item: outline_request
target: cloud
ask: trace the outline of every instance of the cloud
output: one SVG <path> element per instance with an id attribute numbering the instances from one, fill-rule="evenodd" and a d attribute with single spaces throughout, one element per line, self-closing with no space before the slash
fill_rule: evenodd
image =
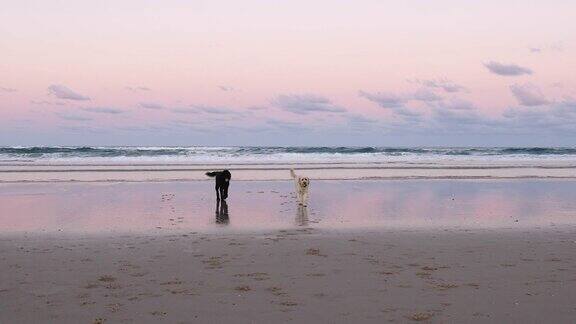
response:
<path id="1" fill-rule="evenodd" d="M 140 103 L 139 106 L 146 109 L 159 110 L 163 109 L 165 108 L 161 105 L 156 103 L 149 103 L 143 102 L 145 103 Z"/>
<path id="2" fill-rule="evenodd" d="M 86 108 L 82 108 L 82 110 L 89 112 L 95 113 L 108 114 L 119 114 L 124 113 L 124 111 L 119 109 L 104 107 L 88 107 Z"/>
<path id="3" fill-rule="evenodd" d="M 398 107 L 402 105 L 406 102 L 406 99 L 393 93 L 385 92 L 370 93 L 360 90 L 359 92 L 359 96 L 369 100 L 376 103 L 384 108 L 391 108 Z"/>
<path id="4" fill-rule="evenodd" d="M 339 129 L 343 131 L 347 134 L 351 133 L 355 134 L 371 132 L 376 129 L 380 128 L 381 125 L 378 120 L 372 119 L 360 114 L 347 114 L 344 121 L 344 125 L 337 125 L 331 129 L 338 131 Z"/>
<path id="5" fill-rule="evenodd" d="M 451 110 L 472 110 L 476 109 L 475 105 L 471 102 L 460 98 L 452 98 L 450 99 L 442 102 L 438 104 L 438 108 L 443 108 Z"/>
<path id="6" fill-rule="evenodd" d="M 307 114 L 313 112 L 334 112 L 338 113 L 347 111 L 345 108 L 335 105 L 328 99 L 324 97 L 311 94 L 303 94 L 299 95 L 293 94 L 288 95 L 278 95 L 271 103 L 284 110 L 297 114 Z"/>
<path id="7" fill-rule="evenodd" d="M 60 118 L 65 120 L 76 121 L 88 121 L 92 120 L 92 118 L 84 116 L 66 112 L 59 112 L 55 114 Z"/>
<path id="8" fill-rule="evenodd" d="M 527 74 L 529 75 L 533 73 L 531 69 L 523 67 L 513 64 L 504 64 L 492 61 L 488 62 L 483 65 L 491 72 L 498 75 L 505 76 L 517 76 Z"/>
<path id="9" fill-rule="evenodd" d="M 236 88 L 229 86 L 221 85 L 217 87 L 222 91 L 228 92 L 230 91 L 234 91 L 235 89 Z"/>
<path id="10" fill-rule="evenodd" d="M 59 128 L 72 132 L 82 134 L 90 133 L 95 135 L 110 134 L 111 129 L 96 127 L 91 127 L 84 125 L 79 126 L 61 125 L 63 126 L 59 126 Z"/>
<path id="11" fill-rule="evenodd" d="M 506 128 L 501 120 L 487 117 L 480 114 L 473 110 L 457 110 L 441 109 L 439 108 L 432 111 L 431 119 L 428 120 L 424 132 L 430 134 L 486 134 L 501 133 L 506 130 Z"/>
<path id="12" fill-rule="evenodd" d="M 346 117 L 347 121 L 352 124 L 363 124 L 361 125 L 377 123 L 379 121 L 372 119 L 371 119 L 359 114 L 348 114 Z"/>
<path id="13" fill-rule="evenodd" d="M 559 51 L 564 51 L 564 43 L 562 42 L 557 42 L 552 44 L 548 47 L 552 50 Z"/>
<path id="14" fill-rule="evenodd" d="M 17 89 L 4 87 L 0 87 L 0 92 L 5 92 L 10 93 L 19 91 Z"/>
<path id="15" fill-rule="evenodd" d="M 378 104 L 379 105 L 384 108 L 393 108 L 403 106 L 406 102 L 414 100 L 415 101 L 432 102 L 441 100 L 442 98 L 432 91 L 426 88 L 422 87 L 415 91 L 404 95 L 400 95 L 388 92 L 381 92 L 371 93 L 360 90 L 359 92 L 359 96 L 367 99 Z"/>
<path id="16" fill-rule="evenodd" d="M 466 88 L 453 82 L 446 79 L 430 80 L 426 80 L 416 79 L 414 80 L 408 80 L 408 82 L 419 84 L 426 87 L 442 89 L 444 91 L 450 93 L 454 93 L 466 90 Z"/>
<path id="17" fill-rule="evenodd" d="M 32 100 L 29 102 L 35 105 L 55 105 L 62 106 L 67 104 L 63 102 L 54 102 L 42 100 L 40 101 Z"/>
<path id="18" fill-rule="evenodd" d="M 559 103 L 565 106 L 572 107 L 576 109 L 576 99 L 570 96 L 564 96 L 562 101 Z M 576 111 L 575 112 L 576 114 Z"/>
<path id="19" fill-rule="evenodd" d="M 413 121 L 417 121 L 421 120 L 422 114 L 423 116 L 422 112 L 416 111 L 411 110 L 404 107 L 399 107 L 395 109 L 394 108 L 394 112 L 399 115 L 407 119 L 409 119 Z"/>
<path id="20" fill-rule="evenodd" d="M 81 94 L 77 93 L 63 85 L 50 85 L 48 88 L 49 93 L 60 99 L 70 100 L 83 101 L 90 100 L 90 98 Z"/>
<path id="21" fill-rule="evenodd" d="M 202 105 L 191 105 L 190 108 L 175 108 L 170 111 L 174 113 L 185 114 L 198 114 L 211 115 L 215 117 L 218 116 L 226 117 L 229 116 L 241 117 L 251 113 L 252 112 L 247 112 L 235 110 L 227 107 L 208 106 Z M 219 119 L 222 121 L 228 120 L 230 119 Z M 212 116 L 212 120 L 215 120 Z"/>
<path id="22" fill-rule="evenodd" d="M 267 110 L 270 108 L 263 106 L 252 106 L 245 108 L 252 111 L 258 111 Z"/>
<path id="23" fill-rule="evenodd" d="M 169 131 L 174 129 L 169 125 L 163 124 L 146 124 L 144 125 L 127 125 L 116 127 L 113 129 L 120 131 L 128 132 L 155 133 Z"/>
<path id="24" fill-rule="evenodd" d="M 457 126 L 475 124 L 482 124 L 483 118 L 475 112 L 471 111 L 460 111 L 441 109 L 435 109 L 433 112 L 433 119 L 437 122 L 439 122 L 445 126 L 449 124 L 453 126 Z"/>
<path id="25" fill-rule="evenodd" d="M 277 130 L 276 128 L 270 126 L 264 125 L 227 125 L 226 128 L 230 130 L 233 130 L 241 132 L 249 133 L 254 133 L 271 132 Z"/>
<path id="26" fill-rule="evenodd" d="M 151 89 L 147 87 L 143 86 L 128 86 L 124 89 L 135 92 L 140 91 L 151 91 Z"/>
<path id="27" fill-rule="evenodd" d="M 218 107 L 208 106 L 196 105 L 198 106 L 193 106 L 195 109 L 201 112 L 210 114 L 223 115 L 244 115 L 245 113 L 243 112 L 224 107 Z"/>
<path id="28" fill-rule="evenodd" d="M 541 46 L 537 46 L 527 47 L 531 54 L 532 53 L 541 53 L 545 51 L 554 51 L 561 52 L 564 50 L 564 46 L 563 42 L 557 42 L 547 45 Z"/>
<path id="29" fill-rule="evenodd" d="M 553 82 L 550 86 L 554 88 L 564 88 L 564 84 L 561 82 Z"/>
<path id="30" fill-rule="evenodd" d="M 538 87 L 530 83 L 526 83 L 521 85 L 517 84 L 511 85 L 510 89 L 512 93 L 516 98 L 521 105 L 526 106 L 537 106 L 544 105 L 550 103 L 545 97 L 541 91 Z"/>
<path id="31" fill-rule="evenodd" d="M 301 123 L 294 122 L 275 119 L 268 119 L 267 121 L 266 119 L 266 124 L 274 126 L 276 128 L 284 129 L 285 130 L 306 131 L 310 130 L 309 128 L 305 126 Z"/>
<path id="32" fill-rule="evenodd" d="M 196 109 L 190 108 L 174 108 L 170 110 L 171 112 L 181 114 L 197 114 L 200 112 Z"/>
<path id="33" fill-rule="evenodd" d="M 364 91 L 359 91 L 359 96 L 367 99 L 379 105 L 380 107 L 392 110 L 397 115 L 406 121 L 416 122 L 421 120 L 422 113 L 408 109 L 404 105 L 407 101 L 412 100 L 427 101 L 425 100 L 433 101 L 437 100 L 434 94 L 431 94 L 427 92 L 416 92 L 409 96 L 401 96 L 386 92 L 369 93 Z"/>
<path id="34" fill-rule="evenodd" d="M 418 89 L 412 94 L 410 99 L 417 100 L 417 101 L 430 102 L 439 101 L 443 98 L 428 89 L 424 88 L 419 88 L 421 89 Z"/>
<path id="35" fill-rule="evenodd" d="M 440 135 L 461 134 L 465 135 L 480 134 L 493 135 L 497 134 L 504 135 L 544 134 L 558 135 L 563 134 L 572 135 L 576 134 L 576 102 L 569 97 L 560 102 L 550 102 L 536 109 L 526 106 L 521 106 L 507 109 L 500 117 L 490 117 L 482 114 L 480 110 L 473 108 L 468 104 L 455 101 L 454 107 L 448 107 L 449 102 L 436 103 L 431 106 L 431 114 L 417 116 L 413 119 L 385 120 L 379 122 L 378 126 L 393 133 L 398 134 Z M 465 108 L 459 107 L 463 105 Z"/>
<path id="36" fill-rule="evenodd" d="M 506 129 L 510 131 L 534 134 L 535 133 L 565 133 L 576 134 L 576 102 L 566 101 L 545 105 L 538 109 L 532 109 L 525 107 L 516 107 L 508 109 L 502 116 L 505 121 Z"/>

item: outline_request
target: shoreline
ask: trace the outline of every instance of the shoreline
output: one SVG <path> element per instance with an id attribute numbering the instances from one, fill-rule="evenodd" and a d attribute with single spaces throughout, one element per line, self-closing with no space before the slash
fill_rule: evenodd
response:
<path id="1" fill-rule="evenodd" d="M 524 168 L 431 168 L 383 168 L 379 169 L 367 168 L 353 168 L 349 169 L 341 168 L 297 169 L 299 174 L 307 176 L 313 180 L 391 180 L 414 179 L 566 179 L 576 179 L 576 168 L 537 168 L 528 167 Z M 67 170 L 55 170 L 49 171 L 39 170 L 17 171 L 19 170 L 0 171 L 0 183 L 37 182 L 138 182 L 201 181 L 206 180 L 205 172 L 220 168 L 206 168 L 194 170 L 93 170 L 89 171 Z M 290 180 L 289 169 L 231 169 L 234 181 L 261 181 Z"/>
<path id="2" fill-rule="evenodd" d="M 239 163 L 165 163 L 88 163 L 80 161 L 73 163 L 0 163 L 0 183 L 39 182 L 140 182 L 196 181 L 206 180 L 204 173 L 211 170 L 226 169 L 231 170 L 233 181 L 240 180 L 247 181 L 290 180 L 289 169 L 294 169 L 313 180 L 385 180 L 408 179 L 576 179 L 576 162 L 572 159 L 478 160 L 460 160 L 417 159 L 404 161 L 358 162 L 326 161 L 293 163 L 287 162 Z"/>
<path id="3" fill-rule="evenodd" d="M 543 181 L 572 181 L 576 179 L 576 176 L 557 177 L 551 176 L 529 176 L 507 177 L 477 176 L 478 177 L 466 176 L 445 176 L 431 177 L 407 176 L 405 177 L 375 177 L 353 178 L 314 178 L 313 181 L 347 181 L 351 182 L 358 181 L 367 181 L 371 182 L 386 181 L 417 181 L 421 180 L 440 181 L 446 180 L 463 181 L 522 181 L 526 180 Z M 168 178 L 152 180 L 150 179 L 134 180 L 115 180 L 111 179 L 101 180 L 43 180 L 26 180 L 0 181 L 0 185 L 35 184 L 99 184 L 121 184 L 123 183 L 128 184 L 132 183 L 136 184 L 153 183 L 185 183 L 208 182 L 213 179 L 173 179 Z M 235 179 L 234 182 L 282 182 L 291 181 L 291 179 Z"/>

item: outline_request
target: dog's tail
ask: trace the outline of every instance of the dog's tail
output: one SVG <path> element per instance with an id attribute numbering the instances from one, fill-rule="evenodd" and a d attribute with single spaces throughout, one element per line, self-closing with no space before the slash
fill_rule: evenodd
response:
<path id="1" fill-rule="evenodd" d="M 221 172 L 215 171 L 211 171 L 213 172 L 206 172 L 205 175 L 211 177 L 215 177 Z"/>
<path id="2" fill-rule="evenodd" d="M 294 169 L 290 169 L 290 173 L 292 178 L 296 178 L 296 175 Z"/>

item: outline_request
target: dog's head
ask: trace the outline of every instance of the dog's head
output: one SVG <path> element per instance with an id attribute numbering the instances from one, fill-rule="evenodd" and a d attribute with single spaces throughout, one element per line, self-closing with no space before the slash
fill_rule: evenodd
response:
<path id="1" fill-rule="evenodd" d="M 307 177 L 300 177 L 298 181 L 300 187 L 303 188 L 307 188 L 309 186 L 310 182 L 309 178 Z"/>

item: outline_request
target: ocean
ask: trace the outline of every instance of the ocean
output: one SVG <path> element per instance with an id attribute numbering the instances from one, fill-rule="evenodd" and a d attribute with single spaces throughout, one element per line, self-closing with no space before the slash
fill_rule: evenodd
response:
<path id="1" fill-rule="evenodd" d="M 531 178 L 576 178 L 576 148 L 566 147 L 405 147 L 253 147 L 249 146 L 227 147 L 194 146 L 186 147 L 141 147 L 125 146 L 109 147 L 91 146 L 77 147 L 65 146 L 19 147 L 0 147 L 0 182 L 14 182 L 101 181 L 178 181 L 205 180 L 204 171 L 225 168 L 233 171 L 235 180 L 289 180 L 289 169 L 293 168 L 313 179 L 335 180 L 360 179 L 452 179 Z"/>
<path id="2" fill-rule="evenodd" d="M 558 147 L 532 147 L 528 148 L 508 147 L 483 148 L 477 147 L 464 148 L 458 147 L 415 147 L 405 148 L 383 147 L 254 147 L 247 146 L 235 147 L 214 147 L 202 146 L 180 147 L 129 147 L 125 146 L 111 147 L 95 147 L 47 146 L 45 147 L 0 147 L 0 163 L 63 164 L 146 164 L 152 163 L 165 164 L 231 164 L 240 163 L 244 164 L 279 163 L 377 163 L 428 160 L 466 161 L 531 160 L 569 160 L 576 159 L 576 148 Z"/>

